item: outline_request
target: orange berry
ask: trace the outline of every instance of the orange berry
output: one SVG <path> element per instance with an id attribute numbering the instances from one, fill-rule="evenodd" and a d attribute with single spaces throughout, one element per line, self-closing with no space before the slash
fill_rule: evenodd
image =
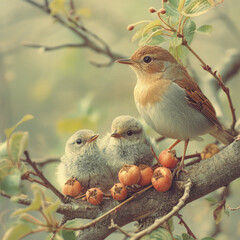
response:
<path id="1" fill-rule="evenodd" d="M 128 164 L 124 165 L 122 169 L 119 171 L 118 175 L 119 181 L 125 185 L 125 186 L 130 185 L 132 185 L 137 184 L 141 177 L 141 173 L 139 168 L 135 165 L 126 165 Z"/>
<path id="2" fill-rule="evenodd" d="M 88 202 L 94 205 L 98 205 L 102 202 L 103 196 L 103 192 L 98 188 L 89 188 L 91 189 L 87 190 L 86 194 L 86 198 Z"/>
<path id="3" fill-rule="evenodd" d="M 64 194 L 71 197 L 75 197 L 80 194 L 81 190 L 82 192 L 82 187 L 80 183 L 76 179 L 72 178 L 73 179 L 69 179 L 64 185 L 62 189 L 63 194 Z"/>
<path id="4" fill-rule="evenodd" d="M 152 175 L 153 175 L 153 171 L 151 167 L 146 165 L 140 164 L 139 167 L 141 173 L 141 177 L 138 183 L 138 185 L 143 186 L 147 185 L 151 183 Z"/>
<path id="5" fill-rule="evenodd" d="M 154 171 L 152 179 L 152 184 L 155 189 L 160 192 L 165 192 L 169 190 L 172 184 L 172 175 L 171 170 L 165 167 L 159 167 Z"/>
<path id="6" fill-rule="evenodd" d="M 127 190 L 125 186 L 123 185 L 125 184 L 120 183 L 116 183 L 110 190 L 112 196 L 115 200 L 119 201 L 124 200 L 127 196 Z"/>
<path id="7" fill-rule="evenodd" d="M 162 151 L 159 155 L 158 162 L 165 167 L 170 168 L 175 168 L 178 163 L 178 161 L 176 157 L 176 151 L 174 150 L 170 150 L 166 149 Z"/>

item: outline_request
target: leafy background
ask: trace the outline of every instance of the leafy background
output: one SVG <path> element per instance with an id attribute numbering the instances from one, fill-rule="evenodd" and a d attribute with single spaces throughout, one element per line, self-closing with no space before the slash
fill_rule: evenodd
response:
<path id="1" fill-rule="evenodd" d="M 19 126 L 17 130 L 29 132 L 29 149 L 32 157 L 36 160 L 62 156 L 65 142 L 71 133 L 78 128 L 91 128 L 102 135 L 109 131 L 111 122 L 117 115 L 124 114 L 139 116 L 135 107 L 133 97 L 133 88 L 136 80 L 133 72 L 120 65 L 116 64 L 108 68 L 96 68 L 88 62 L 92 61 L 104 63 L 109 60 L 105 57 L 94 53 L 86 49 L 67 49 L 49 52 L 23 47 L 22 42 L 27 41 L 51 46 L 71 42 L 79 42 L 76 37 L 40 11 L 23 1 L 17 0 L 1 0 L 2 10 L 0 14 L 0 105 L 1 112 L 0 123 L 0 141 L 5 141 L 4 129 L 14 125 L 26 114 L 34 114 L 34 119 Z M 137 47 L 137 41 L 132 44 L 131 39 L 134 33 L 126 31 L 127 26 L 131 23 L 144 19 L 154 20 L 154 16 L 149 14 L 147 10 L 150 6 L 161 8 L 161 1 L 157 0 L 111 1 L 103 0 L 84 1 L 77 1 L 79 7 L 85 9 L 83 13 L 86 26 L 106 41 L 112 50 L 128 57 Z M 224 57 L 229 48 L 239 48 L 240 29 L 238 25 L 239 21 L 239 0 L 225 1 L 222 5 L 195 19 L 197 26 L 208 24 L 213 25 L 213 32 L 209 35 L 199 35 L 192 41 L 192 46 L 210 66 L 214 69 Z M 202 237 L 209 235 L 214 231 L 214 225 L 211 208 L 206 200 L 199 200 L 192 203 L 182 211 L 185 221 L 190 224 L 193 231 L 197 236 Z M 223 232 L 217 239 L 240 239 L 240 223 L 237 212 L 232 212 L 230 218 L 225 216 L 221 225 Z M 0 197 L 0 235 L 6 231 L 13 221 L 9 216 L 12 210 L 20 207 Z M 239 74 L 228 84 L 232 94 L 232 98 L 236 108 L 239 109 L 239 98 L 238 93 L 240 85 Z M 239 179 L 231 185 L 232 194 L 227 202 L 232 206 L 239 205 L 238 191 Z M 199 77 L 206 79 L 207 74 L 201 68 L 195 59 L 189 54 L 189 62 Z M 190 146 L 189 152 L 200 151 L 206 143 L 192 142 Z M 54 172 L 56 164 L 52 164 L 43 169 L 46 174 Z M 165 141 L 159 145 L 159 151 L 169 145 L 171 141 Z M 182 227 L 175 224 L 177 234 L 184 231 Z M 49 179 L 54 183 L 55 176 L 49 174 Z M 27 239 L 39 239 L 39 236 L 32 235 Z M 226 97 L 222 94 L 221 99 L 226 106 Z M 205 141 L 212 141 L 212 137 L 204 136 Z M 226 110 L 226 119 L 230 120 L 230 113 Z M 177 147 L 181 154 L 182 146 Z M 151 131 L 147 128 L 148 133 L 154 135 Z M 73 127 L 69 128 L 69 121 Z M 167 42 L 162 45 L 167 47 Z"/>

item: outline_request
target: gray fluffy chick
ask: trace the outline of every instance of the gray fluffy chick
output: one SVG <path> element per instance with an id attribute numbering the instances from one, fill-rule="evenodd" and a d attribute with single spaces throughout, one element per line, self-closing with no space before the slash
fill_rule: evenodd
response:
<path id="1" fill-rule="evenodd" d="M 150 141 L 145 135 L 142 125 L 139 120 L 133 117 L 125 115 L 122 115 L 117 117 L 113 120 L 111 128 L 112 132 L 110 135 L 109 133 L 101 140 L 101 144 L 100 144 L 102 151 L 106 156 L 108 166 L 111 168 L 115 180 L 117 180 L 118 173 L 124 164 L 134 164 L 136 165 L 143 164 L 151 166 L 153 161 L 154 156 L 151 151 L 150 145 Z"/>
<path id="2" fill-rule="evenodd" d="M 74 177 L 80 182 L 85 191 L 89 188 L 96 187 L 100 188 L 104 192 L 108 191 L 113 185 L 114 183 L 110 168 L 107 166 L 106 161 L 103 155 L 100 151 L 96 139 L 100 136 L 95 134 L 90 130 L 84 129 L 76 132 L 69 138 L 66 144 L 65 151 L 64 155 L 61 158 L 61 162 L 59 165 L 57 173 L 59 185 L 63 186 L 67 180 Z"/>

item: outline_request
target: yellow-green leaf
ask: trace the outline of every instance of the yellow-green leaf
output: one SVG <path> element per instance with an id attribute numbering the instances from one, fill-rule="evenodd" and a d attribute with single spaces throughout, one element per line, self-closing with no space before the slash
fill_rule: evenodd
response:
<path id="1" fill-rule="evenodd" d="M 22 209 L 17 209 L 14 213 L 13 211 L 12 216 L 18 216 L 24 213 L 31 212 L 29 211 L 39 210 L 41 206 L 42 201 L 41 197 L 41 193 L 40 193 L 39 189 L 35 188 L 34 191 L 34 199 L 33 199 L 31 204 L 27 207 Z M 34 186 L 33 187 L 34 189 Z"/>
<path id="2" fill-rule="evenodd" d="M 22 223 L 20 223 L 14 226 L 9 229 L 8 230 L 4 235 L 3 238 L 3 240 L 19 240 L 27 234 L 31 232 L 32 230 L 32 229 L 28 224 Z"/>
<path id="3" fill-rule="evenodd" d="M 143 36 L 149 32 L 154 28 L 157 27 L 157 28 L 161 28 L 160 24 L 161 26 L 161 22 L 158 18 L 158 20 L 155 20 L 151 22 L 144 27 L 142 32 L 142 36 Z"/>
<path id="4" fill-rule="evenodd" d="M 64 13 L 66 12 L 65 5 L 65 0 L 53 0 L 49 5 L 50 11 L 51 9 L 51 14 L 54 15 L 55 15 L 59 14 Z"/>
<path id="5" fill-rule="evenodd" d="M 191 17 L 198 16 L 205 13 L 211 8 L 211 4 L 207 1 L 209 0 L 194 0 L 196 1 L 192 1 L 187 7 L 183 9 L 182 13 L 183 15 Z"/>
<path id="6" fill-rule="evenodd" d="M 8 157 L 7 146 L 7 142 L 6 141 L 2 143 L 0 143 L 0 159 L 4 159 Z"/>
<path id="7" fill-rule="evenodd" d="M 28 144 L 28 132 L 15 132 L 17 133 L 13 133 L 10 138 L 9 141 L 11 160 L 16 161 L 20 161 L 20 158 L 23 152 L 26 148 Z"/>
<path id="8" fill-rule="evenodd" d="M 91 10 L 88 8 L 81 8 L 76 10 L 76 14 L 84 17 L 90 17 L 91 15 Z"/>
<path id="9" fill-rule="evenodd" d="M 184 6 L 186 0 L 180 0 L 179 3 L 178 7 L 178 11 L 181 12 Z"/>
<path id="10" fill-rule="evenodd" d="M 209 34 L 213 31 L 213 27 L 210 25 L 203 25 L 201 26 L 196 30 L 198 33 Z"/>
<path id="11" fill-rule="evenodd" d="M 52 218 L 52 213 L 56 213 L 56 211 L 60 205 L 61 203 L 61 201 L 59 200 L 55 201 L 57 202 L 51 203 L 47 206 L 48 207 L 43 208 L 43 212 L 46 213 L 44 214 L 50 218 Z"/>
<path id="12" fill-rule="evenodd" d="M 28 121 L 34 118 L 33 115 L 29 114 L 25 115 L 17 124 L 16 123 L 13 127 L 5 129 L 5 132 L 4 130 L 7 139 L 8 139 L 17 126 L 18 126 L 22 123 L 26 121 Z"/>

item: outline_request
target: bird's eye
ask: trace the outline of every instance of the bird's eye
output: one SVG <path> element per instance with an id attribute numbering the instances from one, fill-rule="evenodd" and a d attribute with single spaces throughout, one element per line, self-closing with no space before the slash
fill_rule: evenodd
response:
<path id="1" fill-rule="evenodd" d="M 82 142 L 82 140 L 81 139 L 77 139 L 76 142 L 77 144 L 81 144 Z"/>
<path id="2" fill-rule="evenodd" d="M 128 130 L 130 131 L 127 131 L 127 135 L 130 136 L 133 134 L 132 130 Z"/>
<path id="3" fill-rule="evenodd" d="M 150 63 L 152 59 L 150 56 L 145 56 L 143 59 L 144 62 L 146 63 Z"/>

